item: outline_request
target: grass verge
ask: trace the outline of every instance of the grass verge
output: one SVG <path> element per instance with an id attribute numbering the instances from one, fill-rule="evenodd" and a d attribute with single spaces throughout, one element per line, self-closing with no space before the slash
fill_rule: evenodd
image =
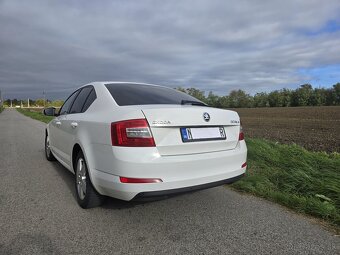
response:
<path id="1" fill-rule="evenodd" d="M 281 204 L 302 213 L 312 215 L 327 221 L 340 230 L 340 154 L 336 153 L 329 154 L 322 152 L 310 152 L 297 145 L 284 145 L 262 139 L 247 139 L 248 153 L 248 169 L 245 177 L 231 185 L 234 189 L 256 195 Z M 45 116 L 39 112 L 35 112 L 23 109 L 16 109 L 21 113 L 32 118 L 46 123 L 53 119 L 53 117 Z"/>
<path id="2" fill-rule="evenodd" d="M 46 116 L 40 112 L 32 111 L 31 111 L 28 109 L 22 109 L 18 108 L 17 111 L 33 119 L 34 119 L 47 123 L 51 121 L 54 117 L 50 116 Z"/>
<path id="3" fill-rule="evenodd" d="M 340 228 L 340 154 L 336 153 L 329 154 L 322 152 L 310 152 L 297 145 L 285 145 L 276 143 L 261 139 L 247 139 L 248 153 L 248 169 L 245 178 L 231 185 L 235 189 L 253 194 L 273 201 L 288 207 L 296 211 L 318 217 L 330 223 L 339 230 Z"/>

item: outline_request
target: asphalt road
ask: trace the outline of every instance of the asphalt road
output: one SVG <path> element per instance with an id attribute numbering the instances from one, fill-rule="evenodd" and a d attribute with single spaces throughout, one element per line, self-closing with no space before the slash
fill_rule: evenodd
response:
<path id="1" fill-rule="evenodd" d="M 219 187 L 150 203 L 130 203 L 109 199 L 102 207 L 86 210 L 81 209 L 76 203 L 73 182 L 73 175 L 57 162 L 51 163 L 44 159 L 44 124 L 24 116 L 13 110 L 6 110 L 0 114 L 0 254 L 324 254 L 340 254 L 340 239 L 309 219 L 291 212 L 275 204 L 250 196 L 238 194 L 224 187 Z"/>

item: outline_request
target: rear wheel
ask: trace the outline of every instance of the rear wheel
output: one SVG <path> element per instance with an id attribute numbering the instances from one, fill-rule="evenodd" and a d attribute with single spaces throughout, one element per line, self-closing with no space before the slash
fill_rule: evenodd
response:
<path id="1" fill-rule="evenodd" d="M 80 150 L 76 159 L 75 180 L 75 184 L 77 199 L 78 204 L 84 209 L 91 208 L 101 205 L 103 201 L 103 196 L 100 195 L 94 188 L 89 177 L 89 175 L 87 165 L 83 154 Z"/>
<path id="2" fill-rule="evenodd" d="M 46 134 L 45 139 L 45 155 L 47 160 L 50 161 L 54 161 L 56 160 L 51 150 L 49 137 L 48 134 Z"/>

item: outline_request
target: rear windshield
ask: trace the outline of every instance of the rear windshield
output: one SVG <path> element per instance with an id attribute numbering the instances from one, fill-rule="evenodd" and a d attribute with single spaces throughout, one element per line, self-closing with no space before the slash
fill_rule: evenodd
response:
<path id="1" fill-rule="evenodd" d="M 116 102 L 119 106 L 136 105 L 141 105 L 164 104 L 182 104 L 186 101 L 201 103 L 198 99 L 186 94 L 170 88 L 156 86 L 137 84 L 106 84 L 107 88 Z"/>

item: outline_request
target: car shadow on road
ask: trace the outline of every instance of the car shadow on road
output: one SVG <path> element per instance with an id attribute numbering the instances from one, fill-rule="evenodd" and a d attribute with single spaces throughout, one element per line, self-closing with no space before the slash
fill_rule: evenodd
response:
<path id="1" fill-rule="evenodd" d="M 102 208 L 109 209 L 125 209 L 138 206 L 143 206 L 147 204 L 155 203 L 163 201 L 168 200 L 178 199 L 179 198 L 193 193 L 200 192 L 200 190 L 195 190 L 197 191 L 191 191 L 183 193 L 180 193 L 172 195 L 163 196 L 155 197 L 151 197 L 140 200 L 125 201 L 109 197 L 106 197 L 104 204 L 103 203 Z"/>
<path id="2" fill-rule="evenodd" d="M 100 206 L 104 209 L 115 209 L 119 210 L 126 209 L 138 206 L 142 206 L 145 204 L 155 202 L 157 201 L 125 201 L 117 199 L 110 197 L 105 197 L 105 199 L 104 203 Z"/>

